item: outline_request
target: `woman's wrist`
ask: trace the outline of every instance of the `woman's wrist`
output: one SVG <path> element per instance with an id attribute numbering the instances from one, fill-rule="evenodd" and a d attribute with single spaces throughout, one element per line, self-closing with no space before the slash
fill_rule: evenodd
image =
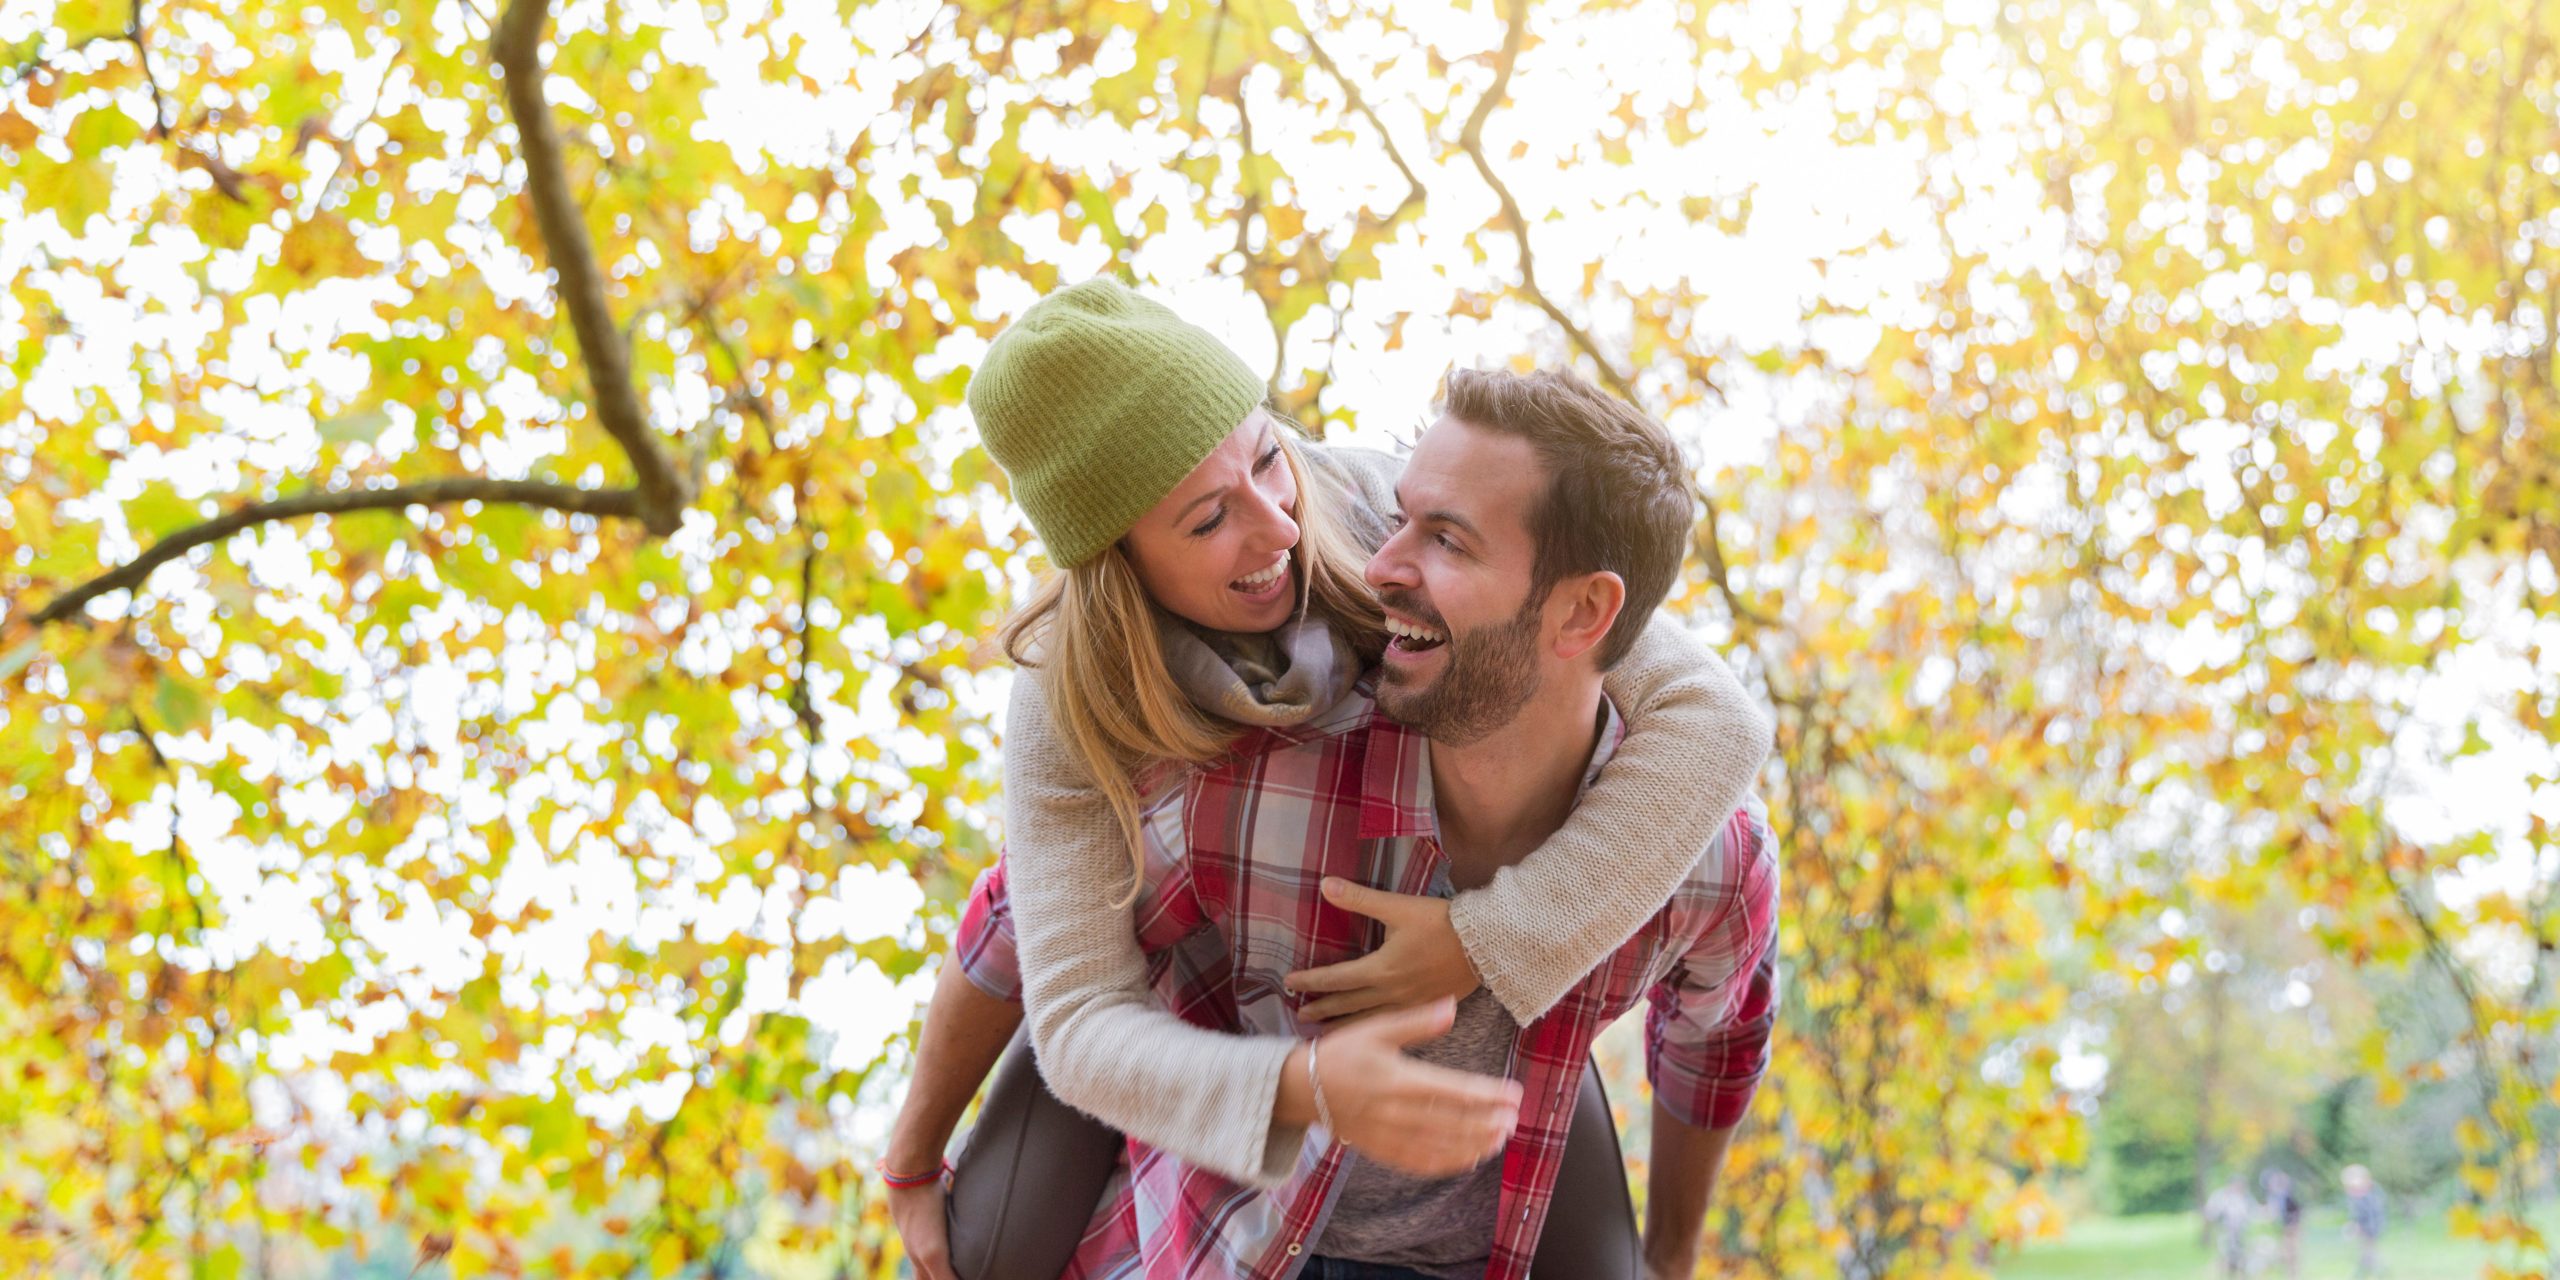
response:
<path id="1" fill-rule="evenodd" d="M 888 1169 L 904 1176 L 941 1168 L 952 1127 L 943 1127 L 937 1132 L 932 1124 L 911 1121 L 904 1115 L 893 1125 L 880 1162 Z"/>
<path id="2" fill-rule="evenodd" d="M 929 1165 L 904 1165 L 885 1156 L 875 1163 L 875 1172 L 891 1190 L 901 1190 L 938 1185 L 951 1168 L 948 1161 L 938 1159 Z"/>
<path id="3" fill-rule="evenodd" d="M 1273 1123 L 1278 1126 L 1301 1129 L 1310 1127 L 1317 1121 L 1312 1081 L 1309 1072 L 1310 1044 L 1302 1042 L 1292 1048 L 1281 1069 L 1273 1109 Z"/>

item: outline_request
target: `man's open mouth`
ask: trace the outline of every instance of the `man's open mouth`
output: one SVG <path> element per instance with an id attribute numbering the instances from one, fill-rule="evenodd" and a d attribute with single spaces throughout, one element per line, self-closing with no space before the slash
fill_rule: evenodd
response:
<path id="1" fill-rule="evenodd" d="M 1446 640 L 1445 633 L 1414 624 L 1389 616 L 1386 620 L 1386 627 L 1390 634 L 1389 648 L 1397 652 L 1411 654 L 1425 652 L 1441 646 Z"/>

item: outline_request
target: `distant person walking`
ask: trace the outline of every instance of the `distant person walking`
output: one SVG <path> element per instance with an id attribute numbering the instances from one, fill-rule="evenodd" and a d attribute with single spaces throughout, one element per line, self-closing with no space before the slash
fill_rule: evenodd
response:
<path id="1" fill-rule="evenodd" d="M 2209 1196 L 2203 1207 L 2203 1215 L 2216 1252 L 2219 1274 L 2225 1280 L 2244 1280 L 2248 1273 L 2247 1232 L 2257 1215 L 2258 1205 L 2248 1192 L 2241 1177 L 2235 1174 Z"/>
<path id="2" fill-rule="evenodd" d="M 2347 1197 L 2348 1231 L 2357 1248 L 2357 1263 L 2355 1273 L 2356 1280 L 2371 1280 L 2382 1275 L 2378 1246 L 2385 1222 L 2383 1197 L 2368 1170 L 2363 1165 L 2351 1165 L 2342 1171 L 2341 1182 Z"/>
<path id="3" fill-rule="evenodd" d="M 2261 1188 L 2268 1212 L 2274 1217 L 2279 1230 L 2278 1263 L 2287 1277 L 2298 1277 L 2300 1273 L 2300 1246 L 2303 1222 L 2303 1207 L 2289 1176 L 2280 1170 L 2268 1170 L 2261 1176 Z"/>

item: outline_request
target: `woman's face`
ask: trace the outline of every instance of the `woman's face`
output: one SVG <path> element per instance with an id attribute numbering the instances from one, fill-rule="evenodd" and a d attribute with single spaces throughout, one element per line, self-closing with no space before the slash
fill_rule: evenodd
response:
<path id="1" fill-rule="evenodd" d="M 1298 541 L 1296 479 L 1282 452 L 1278 423 L 1257 408 L 1195 469 L 1129 531 L 1122 544 L 1144 588 L 1158 605 L 1205 629 L 1242 633 L 1272 631 L 1287 621 L 1295 602 L 1294 549 Z"/>

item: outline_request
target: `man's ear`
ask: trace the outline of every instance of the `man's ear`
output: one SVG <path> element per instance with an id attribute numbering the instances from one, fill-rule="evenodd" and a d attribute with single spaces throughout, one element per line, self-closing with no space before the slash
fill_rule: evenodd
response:
<path id="1" fill-rule="evenodd" d="M 1553 642 L 1555 657 L 1568 662 L 1590 651 L 1606 638 L 1626 603 L 1626 590 L 1623 580 L 1615 572 L 1603 571 L 1571 577 L 1557 584 L 1549 601 L 1550 616 L 1561 620 Z"/>

